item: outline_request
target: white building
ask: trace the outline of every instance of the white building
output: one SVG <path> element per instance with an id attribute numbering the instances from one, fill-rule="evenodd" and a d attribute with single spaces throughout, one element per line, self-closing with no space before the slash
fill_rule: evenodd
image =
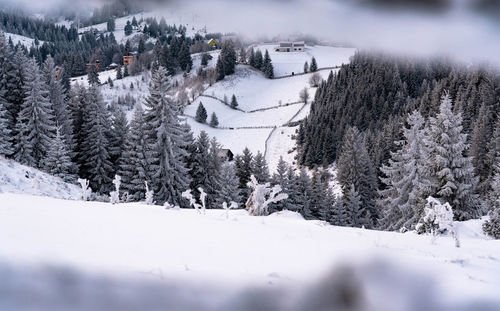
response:
<path id="1" fill-rule="evenodd" d="M 303 41 L 298 41 L 296 42 L 280 42 L 280 43 L 279 47 L 276 47 L 275 50 L 277 52 L 301 52 L 305 50 L 305 42 Z"/>

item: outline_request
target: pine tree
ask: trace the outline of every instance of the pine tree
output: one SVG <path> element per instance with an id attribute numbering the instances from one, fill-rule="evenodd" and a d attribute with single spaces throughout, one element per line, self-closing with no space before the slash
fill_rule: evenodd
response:
<path id="1" fill-rule="evenodd" d="M 472 159 L 472 163 L 475 169 L 475 173 L 479 178 L 479 185 L 478 189 L 481 194 L 485 194 L 488 189 L 488 180 L 491 170 L 490 163 L 488 162 L 489 144 L 490 139 L 493 133 L 491 114 L 489 107 L 484 102 L 481 107 L 472 132 L 470 149 L 469 149 Z"/>
<path id="2" fill-rule="evenodd" d="M 188 188 L 190 181 L 186 161 L 187 155 L 185 149 L 187 145 L 185 141 L 186 133 L 184 126 L 180 122 L 180 118 L 181 108 L 179 104 L 173 101 L 167 96 L 169 89 L 169 85 L 167 79 L 167 72 L 165 68 L 161 67 L 152 76 L 152 84 L 149 90 L 149 95 L 146 101 L 146 120 L 148 124 L 149 141 L 156 152 L 151 155 L 152 164 L 149 169 L 153 178 L 155 197 L 157 202 L 161 204 L 168 203 L 174 206 L 187 207 L 188 204 L 182 196 L 182 192 Z"/>
<path id="3" fill-rule="evenodd" d="M 138 53 L 139 55 L 145 52 L 146 50 L 145 41 L 143 36 L 141 36 L 141 37 L 138 44 Z"/>
<path id="4" fill-rule="evenodd" d="M 98 74 L 96 66 L 92 64 L 91 63 L 87 70 L 87 76 L 89 85 L 100 85 L 99 75 Z"/>
<path id="5" fill-rule="evenodd" d="M 111 188 L 112 177 L 114 173 L 112 165 L 110 161 L 108 134 L 110 130 L 110 118 L 105 106 L 100 89 L 96 86 L 92 86 L 87 93 L 86 106 L 83 117 L 82 132 L 81 134 L 82 138 L 81 152 L 79 162 L 82 163 L 81 170 L 81 177 L 89 180 L 92 189 L 101 194 L 108 193 Z"/>
<path id="6" fill-rule="evenodd" d="M 230 105 L 232 109 L 236 109 L 238 106 L 238 104 L 236 96 L 233 93 Z"/>
<path id="7" fill-rule="evenodd" d="M 201 101 L 197 109 L 196 113 L 195 120 L 200 123 L 206 123 L 207 117 L 207 112 L 205 108 L 204 107 L 202 102 Z"/>
<path id="8" fill-rule="evenodd" d="M 222 161 L 219 155 L 221 148 L 215 137 L 214 136 L 210 142 L 209 158 L 208 175 L 208 179 L 204 189 L 208 195 L 206 202 L 206 206 L 209 208 L 220 208 L 220 207 L 224 201 L 222 199 L 220 195 L 220 191 L 223 186 L 222 184 L 221 177 Z"/>
<path id="9" fill-rule="evenodd" d="M 309 69 L 309 65 L 307 61 L 304 63 L 304 67 L 303 71 L 304 73 L 308 73 Z"/>
<path id="10" fill-rule="evenodd" d="M 126 36 L 128 36 L 132 34 L 132 31 L 133 29 L 130 21 L 128 20 L 124 28 L 125 37 Z"/>
<path id="11" fill-rule="evenodd" d="M 75 176 L 71 173 L 74 171 L 74 165 L 71 161 L 70 153 L 67 147 L 66 142 L 61 132 L 59 127 L 56 131 L 56 136 L 51 142 L 51 146 L 47 153 L 47 156 L 44 165 L 44 169 L 49 173 L 54 176 L 59 177 L 68 182 L 72 182 L 75 180 Z"/>
<path id="12" fill-rule="evenodd" d="M 237 203 L 241 201 L 240 189 L 238 187 L 238 183 L 239 183 L 234 166 L 233 164 L 227 162 L 222 164 L 221 168 L 220 177 L 221 188 L 219 192 L 219 201 L 230 203 L 232 201 Z"/>
<path id="13" fill-rule="evenodd" d="M 295 198 L 296 194 L 293 185 L 294 181 L 294 177 L 293 169 L 280 157 L 279 161 L 277 165 L 276 170 L 271 179 L 271 183 L 274 184 L 280 185 L 283 190 L 283 192 L 288 194 L 288 199 L 279 202 L 275 204 L 270 205 L 270 212 L 272 213 L 277 211 L 286 210 L 296 211 L 299 208 L 293 202 Z"/>
<path id="14" fill-rule="evenodd" d="M 48 151 L 51 146 L 51 141 L 55 135 L 54 115 L 49 101 L 47 88 L 44 82 L 38 66 L 33 58 L 26 65 L 25 95 L 18 118 L 16 126 L 17 139 L 17 143 L 15 147 L 15 157 L 16 161 L 39 168 L 43 167 L 43 163 Z"/>
<path id="15" fill-rule="evenodd" d="M 274 67 L 273 67 L 271 59 L 269 55 L 268 50 L 266 50 L 265 53 L 264 60 L 262 66 L 262 70 L 266 76 L 266 77 L 270 79 L 274 78 Z"/>
<path id="16" fill-rule="evenodd" d="M 216 128 L 219 124 L 218 119 L 214 111 L 211 116 L 211 117 L 209 125 L 212 127 Z"/>
<path id="17" fill-rule="evenodd" d="M 118 172 L 120 167 L 123 160 L 123 154 L 125 147 L 126 142 L 126 138 L 128 134 L 129 128 L 125 112 L 120 109 L 117 109 L 112 118 L 110 131 L 108 135 L 109 147 L 109 151 L 110 161 L 113 167 L 114 173 Z"/>
<path id="18" fill-rule="evenodd" d="M 248 60 L 248 64 L 253 67 L 257 67 L 255 65 L 255 52 L 253 46 L 250 51 L 250 54 Z"/>
<path id="19" fill-rule="evenodd" d="M 246 51 L 244 47 L 241 47 L 240 51 L 239 52 L 239 62 L 243 64 L 245 64 L 247 60 L 247 58 Z"/>
<path id="20" fill-rule="evenodd" d="M 259 183 L 265 183 L 269 181 L 270 177 L 269 175 L 269 171 L 267 163 L 264 157 L 260 151 L 258 151 L 258 152 L 253 159 L 252 165 L 253 169 L 253 174 Z"/>
<path id="21" fill-rule="evenodd" d="M 245 148 L 242 155 L 237 155 L 235 159 L 236 174 L 239 180 L 239 188 L 241 191 L 243 201 L 248 198 L 249 193 L 249 189 L 247 188 L 247 184 L 250 180 L 250 177 L 253 173 L 253 169 L 252 164 L 253 160 L 253 156 L 251 152 L 248 148 Z"/>
<path id="22" fill-rule="evenodd" d="M 123 78 L 122 73 L 122 67 L 120 66 L 118 66 L 116 70 L 116 78 L 117 80 L 121 80 Z"/>
<path id="23" fill-rule="evenodd" d="M 197 198 L 199 194 L 198 189 L 199 187 L 206 189 L 209 182 L 210 166 L 210 158 L 209 154 L 210 146 L 210 140 L 207 133 L 205 131 L 201 131 L 194 144 L 195 147 L 191 155 L 191 160 L 190 171 L 191 181 L 190 188 L 195 190 L 194 191 Z"/>
<path id="24" fill-rule="evenodd" d="M 48 89 L 49 99 L 52 105 L 52 109 L 54 113 L 54 119 L 56 127 L 59 127 L 60 134 L 63 138 L 65 142 L 67 150 L 71 153 L 74 148 L 75 148 L 73 135 L 72 122 L 70 113 L 62 85 L 60 80 L 56 79 L 56 68 L 53 60 L 49 55 L 44 64 L 43 73 Z M 76 173 L 76 168 L 73 166 L 73 172 Z"/>
<path id="25" fill-rule="evenodd" d="M 318 66 L 315 58 L 313 57 L 312 56 L 310 67 L 310 72 L 314 72 L 318 70 Z"/>
<path id="26" fill-rule="evenodd" d="M 295 204 L 301 207 L 300 212 L 303 217 L 307 219 L 315 219 L 314 214 L 313 216 L 311 205 L 312 191 L 312 187 L 311 180 L 305 168 L 301 168 L 300 172 L 295 181 L 296 185 L 295 184 L 296 189 Z"/>
<path id="27" fill-rule="evenodd" d="M 262 52 L 259 50 L 258 49 L 255 53 L 254 67 L 260 70 L 262 67 L 263 63 L 263 59 Z"/>
<path id="28" fill-rule="evenodd" d="M 152 180 L 149 169 L 151 162 L 152 154 L 148 140 L 147 126 L 143 109 L 141 104 L 137 104 L 129 129 L 123 153 L 123 158 L 120 164 L 120 169 L 119 173 L 122 178 L 124 191 L 129 192 L 129 198 L 135 201 L 141 200 L 145 198 L 144 182 L 152 185 Z"/>
<path id="29" fill-rule="evenodd" d="M 375 204 L 377 184 L 376 173 L 363 141 L 363 138 L 356 127 L 350 127 L 347 131 L 344 137 L 344 143 L 342 148 L 342 152 L 338 160 L 337 167 L 338 171 L 337 178 L 342 187 L 342 189 L 345 197 L 350 190 L 352 184 L 360 195 L 363 211 L 363 217 L 356 223 L 371 227 L 378 217 L 378 213 Z M 366 220 L 366 223 L 361 223 L 362 220 Z"/>
<path id="30" fill-rule="evenodd" d="M 474 194 L 478 179 L 474 174 L 474 169 L 471 158 L 464 156 L 468 148 L 467 139 L 467 135 L 462 133 L 462 118 L 460 114 L 454 114 L 452 111 L 452 103 L 449 95 L 443 95 L 438 115 L 429 118 L 429 126 L 427 131 L 428 139 L 427 144 L 430 156 L 428 161 L 429 177 L 431 181 L 431 196 L 441 200 L 443 204 L 447 202 L 452 206 L 456 220 L 465 220 L 478 217 L 482 214 L 478 200 L 477 195 Z"/>
<path id="31" fill-rule="evenodd" d="M 179 60 L 179 64 L 182 70 L 186 71 L 188 67 L 191 68 L 193 64 L 192 59 L 190 54 L 188 44 L 187 46 L 186 42 L 183 42 L 180 50 L 178 58 Z"/>
<path id="32" fill-rule="evenodd" d="M 123 76 L 124 78 L 129 76 L 129 72 L 128 67 L 127 65 L 124 65 L 124 69 Z"/>
<path id="33" fill-rule="evenodd" d="M 212 56 L 207 53 L 203 53 L 201 57 L 201 65 L 205 67 L 206 66 L 208 65 L 208 61 L 212 59 Z"/>
<path id="34" fill-rule="evenodd" d="M 13 152 L 12 140 L 11 136 L 11 132 L 8 126 L 7 111 L 4 97 L 0 93 L 0 156 L 10 156 Z"/>
<path id="35" fill-rule="evenodd" d="M 219 54 L 219 57 L 218 57 L 215 69 L 216 73 L 216 81 L 218 81 L 223 80 L 225 76 L 225 72 L 224 63 L 222 60 L 221 56 Z"/>
<path id="36" fill-rule="evenodd" d="M 356 190 L 354 184 L 351 184 L 349 190 L 345 195 L 344 201 L 345 207 L 348 217 L 348 222 L 350 226 L 356 227 L 360 227 L 370 222 L 370 220 L 366 219 L 367 215 L 362 205 L 361 199 L 359 194 Z"/>
<path id="37" fill-rule="evenodd" d="M 231 75 L 235 72 L 235 67 L 237 59 L 235 50 L 234 49 L 234 45 L 232 41 L 226 41 L 223 45 L 223 46 L 220 53 L 220 58 L 222 62 L 222 66 L 224 70 L 224 76 Z"/>
<path id="38" fill-rule="evenodd" d="M 380 179 L 388 187 L 380 192 L 381 197 L 378 203 L 382 211 L 382 217 L 380 224 L 382 228 L 390 230 L 398 230 L 403 227 L 408 230 L 414 229 L 422 215 L 428 195 L 429 187 L 428 180 L 426 179 L 428 160 L 428 151 L 425 145 L 426 137 L 424 125 L 425 121 L 419 112 L 416 111 L 408 116 L 407 121 L 408 126 L 403 129 L 404 140 L 396 142 L 400 149 L 392 154 L 388 164 L 381 167 L 381 170 L 386 177 Z"/>

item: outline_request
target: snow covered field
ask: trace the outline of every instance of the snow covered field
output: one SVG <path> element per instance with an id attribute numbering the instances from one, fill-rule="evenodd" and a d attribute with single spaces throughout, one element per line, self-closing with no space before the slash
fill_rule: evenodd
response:
<path id="1" fill-rule="evenodd" d="M 36 169 L 22 165 L 12 160 L 6 159 L 0 156 L 0 193 L 12 193 L 36 195 L 43 196 L 47 196 L 64 199 L 78 199 L 80 195 L 80 187 L 66 183 L 59 178 L 55 177 Z M 0 206 L 2 206 L 2 201 L 0 198 Z"/>
<path id="2" fill-rule="evenodd" d="M 332 226 L 318 221 L 305 221 L 299 215 L 288 212 L 266 217 L 250 217 L 244 209 L 231 211 L 228 218 L 223 210 L 208 210 L 206 215 L 199 215 L 193 210 L 171 210 L 137 203 L 113 205 L 106 203 L 71 201 L 25 195 L 2 193 L 0 198 L 0 276 L 6 276 L 0 286 L 0 308 L 11 305 L 25 291 L 17 292 L 15 288 L 25 288 L 34 300 L 39 299 L 44 310 L 54 310 L 59 300 L 75 306 L 86 304 L 86 299 L 76 300 L 67 298 L 82 295 L 92 300 L 97 310 L 106 310 L 101 304 L 113 301 L 100 293 L 114 290 L 129 300 L 159 299 L 162 295 L 141 296 L 144 292 L 121 289 L 126 284 L 153 284 L 160 287 L 174 286 L 177 298 L 185 301 L 205 301 L 209 297 L 237 302 L 234 292 L 248 287 L 261 288 L 265 297 L 274 291 L 285 290 L 286 295 L 308 287 L 323 279 L 330 288 L 321 288 L 317 294 L 335 292 L 335 281 L 343 280 L 345 286 L 359 286 L 360 296 L 366 302 L 353 310 L 492 310 L 500 305 L 500 241 L 489 240 L 481 233 L 479 220 L 458 225 L 462 248 L 455 248 L 452 237 L 439 237 L 433 245 L 430 237 Z M 201 289 L 201 296 L 197 297 L 189 288 L 194 284 L 211 284 Z M 343 279 L 343 266 L 353 270 L 350 277 Z M 473 309 L 462 307 L 477 302 L 490 302 L 489 306 L 476 303 Z M 98 276 L 91 289 L 84 282 Z M 29 306 L 25 300 L 19 299 L 18 306 Z M 206 304 L 205 310 L 217 310 L 214 305 Z M 283 293 L 269 299 L 279 301 Z M 309 310 L 303 306 L 293 310 Z"/>
<path id="3" fill-rule="evenodd" d="M 350 57 L 354 55 L 356 49 L 352 48 L 346 48 L 326 46 L 306 46 L 306 50 L 303 52 L 275 52 L 275 48 L 280 44 L 276 43 L 277 44 L 268 44 L 258 45 L 254 47 L 255 50 L 260 49 L 264 53 L 267 49 L 272 60 L 274 68 L 275 77 L 290 75 L 294 72 L 295 74 L 299 73 L 303 73 L 304 63 L 307 61 L 309 65 L 313 56 L 315 57 L 319 68 L 338 66 L 349 63 Z"/>
<path id="4" fill-rule="evenodd" d="M 29 49 L 34 43 L 35 40 L 31 38 L 20 35 L 9 33 L 5 33 L 5 37 L 8 41 L 10 37 L 11 38 L 13 42 L 14 45 L 17 45 L 19 43 Z M 44 42 L 44 41 L 39 40 L 39 45 L 41 46 Z"/>

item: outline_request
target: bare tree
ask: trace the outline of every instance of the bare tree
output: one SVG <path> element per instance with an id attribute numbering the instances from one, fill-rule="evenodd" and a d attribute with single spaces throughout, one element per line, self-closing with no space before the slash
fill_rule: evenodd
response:
<path id="1" fill-rule="evenodd" d="M 322 80 L 322 78 L 320 74 L 316 72 L 310 77 L 309 82 L 310 86 L 313 87 L 318 87 Z"/>
<path id="2" fill-rule="evenodd" d="M 308 88 L 303 88 L 305 89 L 301 90 L 299 96 L 300 96 L 300 100 L 304 102 L 306 104 L 307 104 L 309 97 L 309 93 L 307 89 Z"/>

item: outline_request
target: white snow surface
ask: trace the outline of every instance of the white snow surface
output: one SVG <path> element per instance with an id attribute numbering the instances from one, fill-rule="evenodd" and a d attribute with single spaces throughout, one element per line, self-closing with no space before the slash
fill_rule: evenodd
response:
<path id="1" fill-rule="evenodd" d="M 292 73 L 296 74 L 304 72 L 304 63 L 307 61 L 310 66 L 313 55 L 316 59 L 318 68 L 333 67 L 349 63 L 351 55 L 352 57 L 357 49 L 353 48 L 349 48 L 325 46 L 318 45 L 312 46 L 307 46 L 304 52 L 276 52 L 275 48 L 279 46 L 279 43 L 275 43 L 271 44 L 255 45 L 254 50 L 260 50 L 263 54 L 267 49 L 273 64 L 275 77 L 291 75 Z"/>
<path id="2" fill-rule="evenodd" d="M 12 160 L 6 159 L 0 156 L 0 193 L 8 193 L 29 194 L 33 195 L 46 196 L 63 199 L 78 199 L 80 194 L 80 187 L 65 182 L 59 178 L 53 176 L 36 169 L 18 163 Z M 2 204 L 2 200 L 0 200 L 0 207 Z"/>
<path id="3" fill-rule="evenodd" d="M 468 232 L 469 222 L 457 226 L 462 246 L 456 249 L 451 237 L 439 237 L 433 245 L 429 236 L 420 236 L 413 233 L 404 234 L 352 228 L 335 227 L 319 221 L 305 221 L 296 214 L 285 212 L 266 217 L 252 217 L 244 210 L 230 210 L 228 220 L 223 210 L 208 210 L 206 215 L 197 214 L 194 210 L 170 209 L 138 203 L 113 205 L 106 203 L 71 201 L 26 195 L 2 193 L 0 197 L 0 262 L 24 267 L 22 271 L 43 265 L 73 269 L 83 274 L 117 276 L 131 280 L 167 282 L 174 280 L 211 283 L 213 288 L 256 286 L 273 290 L 273 286 L 305 286 L 326 276 L 332 267 L 348 263 L 355 266 L 364 262 L 386 262 L 366 275 L 361 273 L 361 279 L 377 277 L 382 279 L 371 286 L 386 288 L 378 293 L 389 291 L 390 300 L 377 301 L 391 307 L 371 310 L 401 310 L 402 296 L 398 296 L 399 287 L 387 288 L 385 281 L 395 282 L 399 280 L 406 286 L 437 290 L 430 296 L 413 299 L 432 299 L 433 295 L 447 302 L 493 301 L 500 307 L 500 241 L 460 233 Z M 68 287 L 68 291 L 74 294 L 85 289 L 81 285 Z M 37 281 L 41 274 L 34 274 L 39 277 L 24 279 L 24 286 Z M 51 290 L 60 291 L 46 283 L 42 294 L 47 295 Z M 196 300 L 186 288 L 186 299 Z M 423 275 L 427 278 L 425 283 L 421 283 Z M 478 221 L 473 221 L 471 226 L 476 227 Z M 396 267 L 404 267 L 396 274 Z M 69 280 L 77 281 L 74 274 Z M 407 278 L 406 274 L 419 278 Z"/>
<path id="4" fill-rule="evenodd" d="M 32 38 L 20 35 L 9 33 L 4 33 L 5 37 L 8 42 L 9 38 L 9 36 L 12 40 L 14 45 L 16 45 L 19 43 L 29 49 L 30 48 L 34 45 L 35 40 Z M 39 40 L 39 45 L 41 46 L 44 42 L 45 41 Z"/>

